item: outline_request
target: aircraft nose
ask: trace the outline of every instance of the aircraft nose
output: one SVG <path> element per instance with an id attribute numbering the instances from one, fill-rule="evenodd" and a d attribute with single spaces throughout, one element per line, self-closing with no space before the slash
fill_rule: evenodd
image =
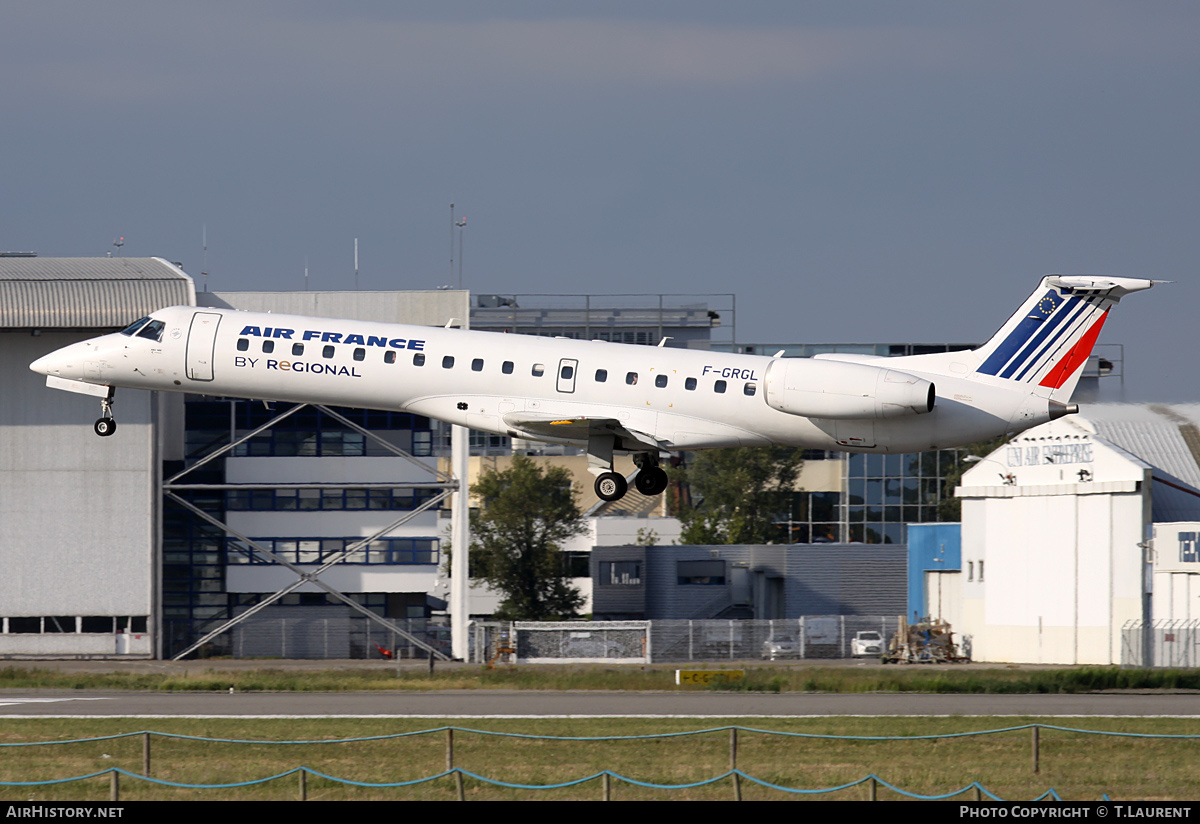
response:
<path id="1" fill-rule="evenodd" d="M 55 356 L 54 352 L 32 361 L 29 367 L 32 371 L 45 375 L 49 375 L 56 374 L 58 370 L 58 360 Z"/>
<path id="2" fill-rule="evenodd" d="M 82 378 L 76 374 L 79 370 L 85 350 L 86 342 L 71 344 L 51 352 L 32 362 L 29 367 L 32 371 L 49 376 L 54 375 L 67 378 Z"/>

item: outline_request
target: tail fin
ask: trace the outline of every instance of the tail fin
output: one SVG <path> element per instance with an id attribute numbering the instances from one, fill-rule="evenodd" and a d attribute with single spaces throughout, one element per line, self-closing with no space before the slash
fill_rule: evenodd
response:
<path id="1" fill-rule="evenodd" d="M 1153 281 L 1141 279 L 1051 275 L 1043 279 L 1039 287 L 993 337 L 975 352 L 981 362 L 975 373 L 1027 384 L 1031 391 L 1055 401 L 1068 402 L 1110 310 L 1124 295 L 1152 287 Z"/>

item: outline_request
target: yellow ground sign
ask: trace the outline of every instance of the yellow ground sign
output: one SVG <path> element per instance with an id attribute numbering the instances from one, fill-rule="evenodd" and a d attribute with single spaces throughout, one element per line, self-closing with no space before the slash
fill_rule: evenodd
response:
<path id="1" fill-rule="evenodd" d="M 695 684 L 705 685 L 716 682 L 731 683 L 741 681 L 745 678 L 745 670 L 676 670 L 676 685 Z"/>

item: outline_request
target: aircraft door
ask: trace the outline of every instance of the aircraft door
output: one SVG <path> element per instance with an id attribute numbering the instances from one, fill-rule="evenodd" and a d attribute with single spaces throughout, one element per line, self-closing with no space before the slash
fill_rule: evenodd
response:
<path id="1" fill-rule="evenodd" d="M 210 381 L 214 379 L 213 366 L 217 330 L 221 318 L 220 314 L 196 312 L 193 316 L 187 343 L 186 358 L 186 374 L 191 380 Z"/>
<path id="2" fill-rule="evenodd" d="M 578 370 L 578 361 L 573 359 L 561 359 L 559 366 L 557 380 L 557 390 L 561 393 L 573 393 L 575 388 L 576 375 Z"/>

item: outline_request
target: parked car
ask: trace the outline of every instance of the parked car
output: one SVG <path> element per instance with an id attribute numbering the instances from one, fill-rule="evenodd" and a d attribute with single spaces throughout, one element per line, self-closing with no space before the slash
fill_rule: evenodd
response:
<path id="1" fill-rule="evenodd" d="M 878 631 L 859 631 L 852 640 L 852 657 L 878 656 L 882 654 L 884 646 L 883 638 Z"/>
<path id="2" fill-rule="evenodd" d="M 783 658 L 799 658 L 799 642 L 795 636 L 776 635 L 768 638 L 762 645 L 761 652 L 762 658 L 772 660 Z"/>

